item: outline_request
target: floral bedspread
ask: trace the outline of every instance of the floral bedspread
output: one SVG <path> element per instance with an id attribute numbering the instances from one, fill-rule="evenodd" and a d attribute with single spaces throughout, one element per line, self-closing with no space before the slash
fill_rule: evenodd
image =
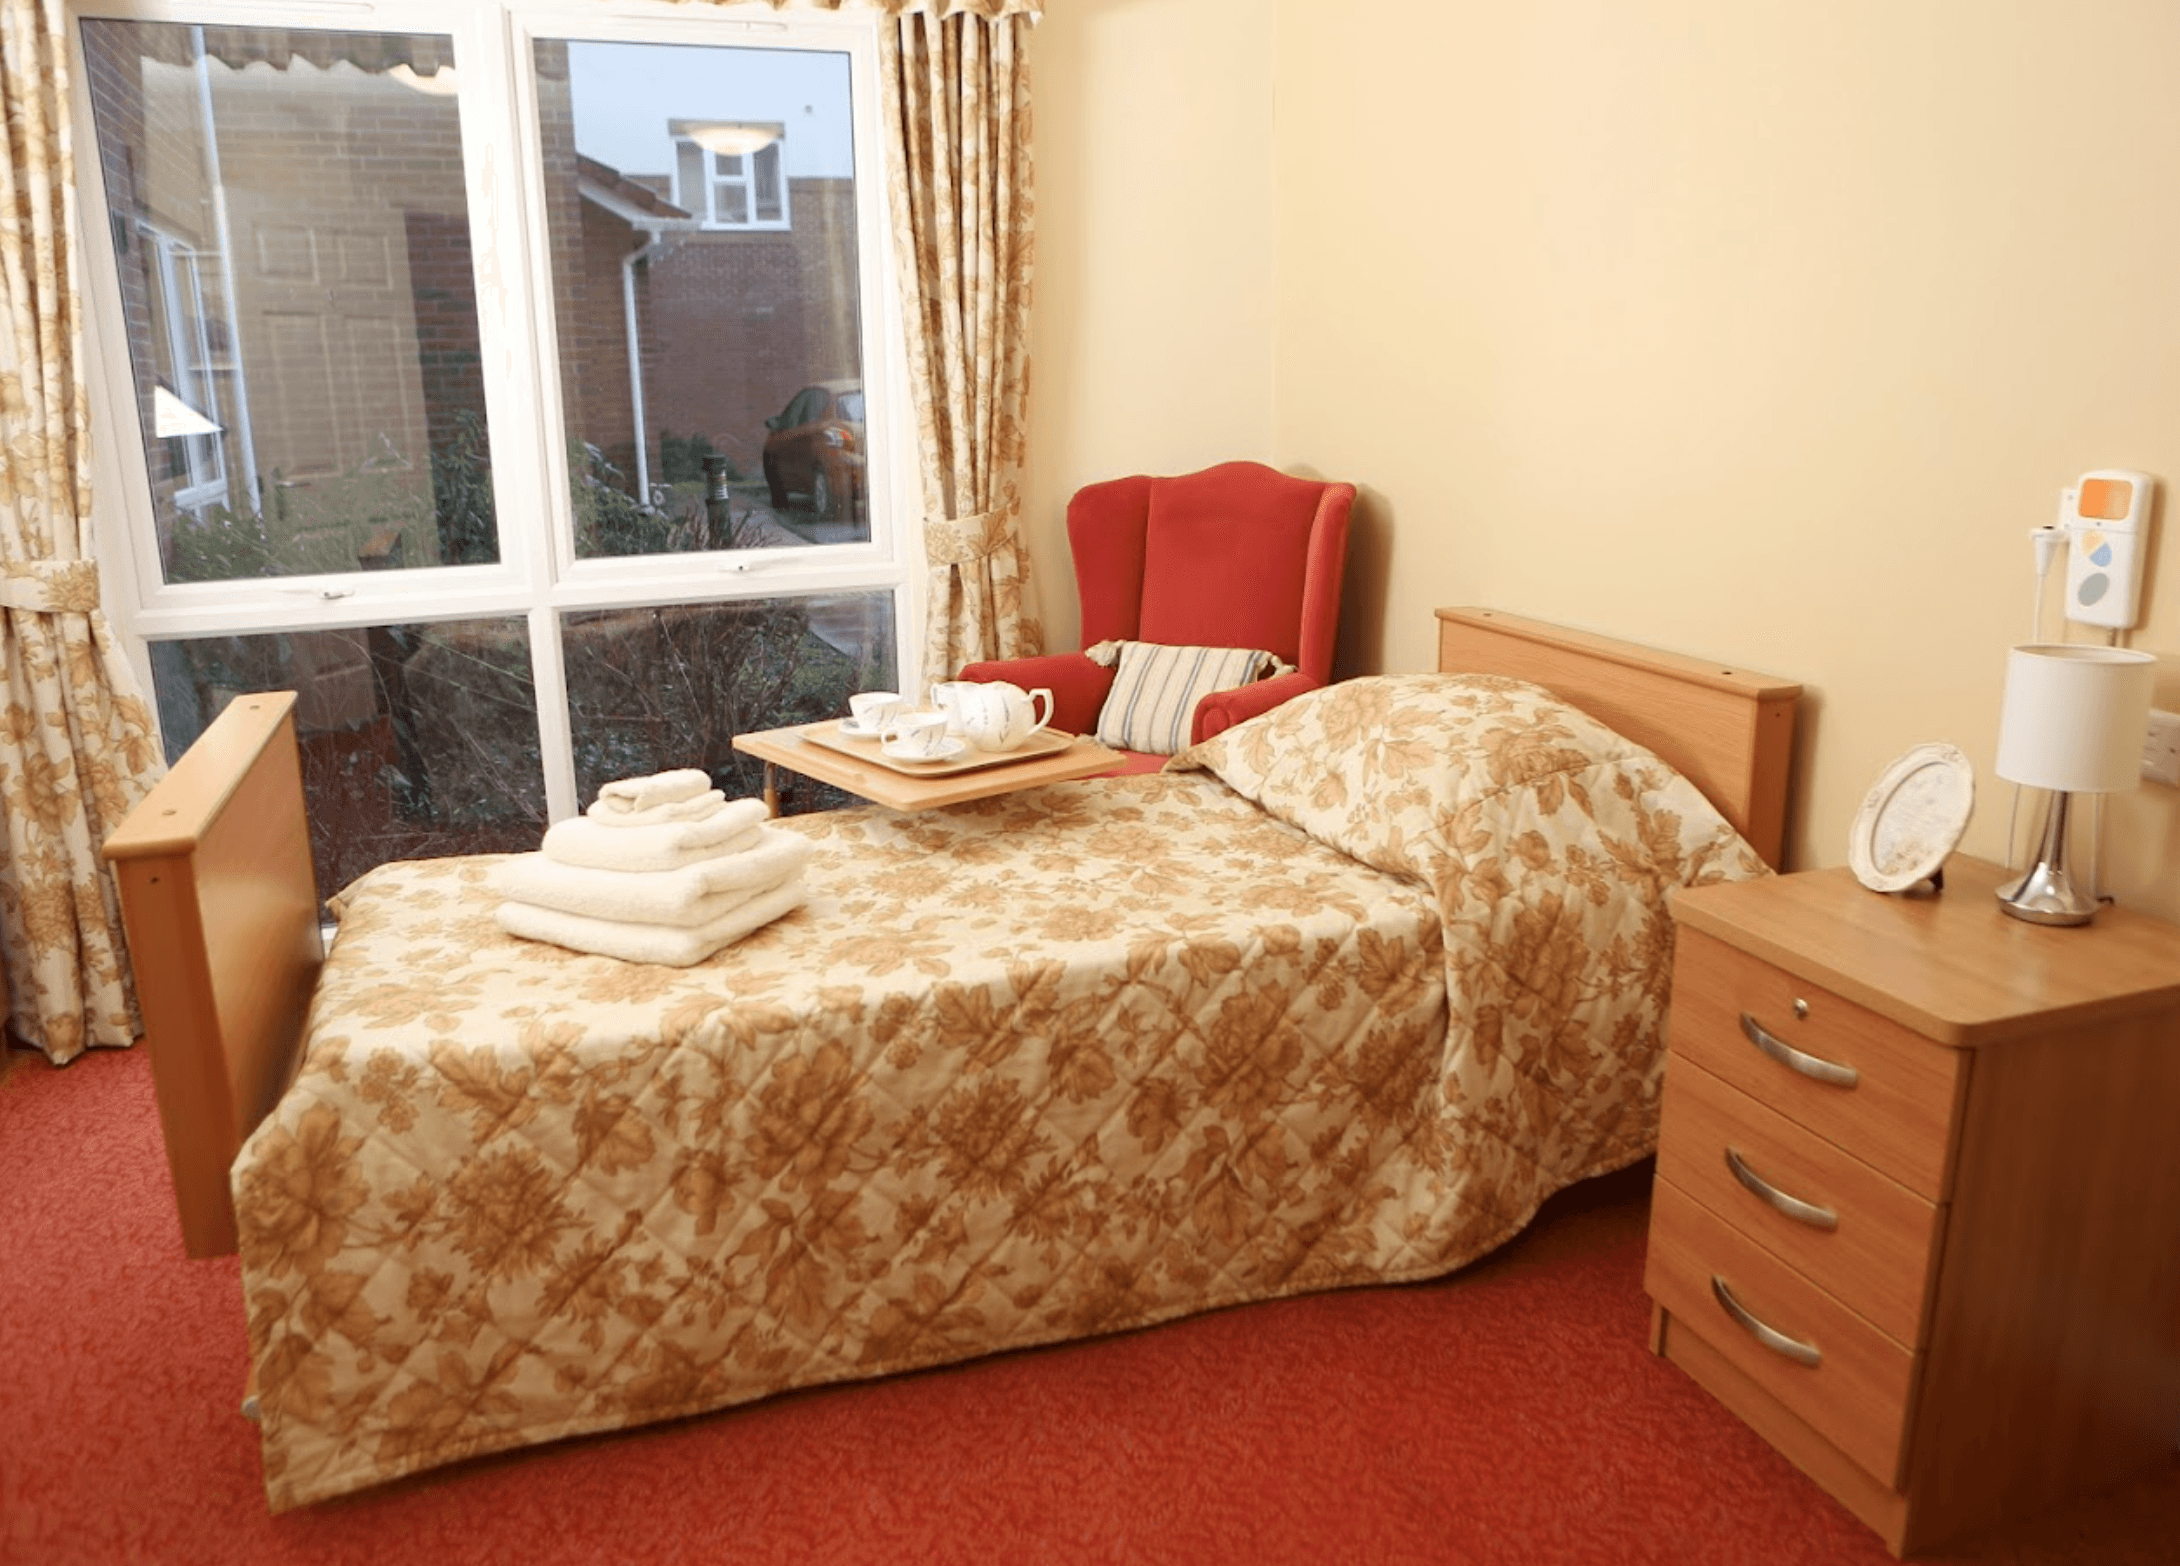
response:
<path id="1" fill-rule="evenodd" d="M 246 1146 L 233 1174 L 269 1502 L 281 1510 L 480 1453 L 715 1409 L 780 1391 L 1144 1325 L 1202 1309 L 1326 1287 L 1438 1275 L 1515 1233 L 1550 1192 L 1652 1148 L 1672 884 L 1763 872 L 1732 831 L 1662 765 L 1527 686 L 1430 676 L 1339 685 L 1227 732 L 1160 775 L 1065 784 L 919 816 L 851 809 L 781 823 L 816 839 L 806 906 L 691 969 L 634 965 L 519 941 L 493 925 L 490 857 L 389 864 L 348 888 L 293 1088 Z"/>

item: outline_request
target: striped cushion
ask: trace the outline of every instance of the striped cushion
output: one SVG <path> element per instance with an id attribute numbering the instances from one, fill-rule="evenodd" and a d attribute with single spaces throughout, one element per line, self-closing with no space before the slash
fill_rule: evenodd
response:
<path id="1" fill-rule="evenodd" d="M 1117 674 L 1101 712 L 1095 737 L 1103 744 L 1140 752 L 1172 755 L 1190 744 L 1194 710 L 1199 700 L 1209 693 L 1245 685 L 1273 671 L 1278 660 L 1268 651 L 1161 645 L 1137 642 L 1119 642 Z"/>

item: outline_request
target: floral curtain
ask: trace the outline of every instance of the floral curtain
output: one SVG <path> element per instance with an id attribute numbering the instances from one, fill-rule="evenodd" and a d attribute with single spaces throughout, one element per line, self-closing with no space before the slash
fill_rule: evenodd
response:
<path id="1" fill-rule="evenodd" d="M 67 37 L 63 0 L 0 0 L 0 98 L 9 148 L 0 179 L 0 398 L 0 853 L 0 956 L 5 958 L 14 1034 L 60 1064 L 94 1045 L 129 1045 L 138 1032 L 113 885 L 100 863 L 99 846 L 162 770 L 151 717 L 101 609 L 91 534 L 87 398 L 84 384 Z"/>
<path id="2" fill-rule="evenodd" d="M 895 247 L 908 262 L 901 270 L 910 378 L 916 395 L 928 570 L 924 663 L 927 674 L 944 677 L 972 660 L 1021 656 L 1043 651 L 1019 517 L 1028 381 L 1028 324 L 1033 256 L 1029 92 L 1025 44 L 1033 14 L 990 15 L 1004 6 L 938 5 L 889 24 L 882 45 L 885 109 L 904 175 L 890 184 Z"/>

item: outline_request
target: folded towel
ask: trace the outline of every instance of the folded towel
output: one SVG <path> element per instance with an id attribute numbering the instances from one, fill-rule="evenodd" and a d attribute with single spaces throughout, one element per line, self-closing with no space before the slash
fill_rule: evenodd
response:
<path id="1" fill-rule="evenodd" d="M 584 815 L 555 823 L 544 833 L 543 852 L 563 864 L 627 871 L 671 870 L 753 846 L 755 829 L 769 817 L 762 800 L 742 799 L 723 803 L 709 815 L 696 820 L 627 827 L 606 826 Z"/>
<path id="2" fill-rule="evenodd" d="M 759 892 L 768 890 L 800 871 L 812 855 L 813 841 L 799 834 L 761 826 L 753 830 L 754 846 L 672 870 L 643 872 L 592 868 L 561 863 L 540 852 L 511 857 L 496 868 L 495 888 L 504 898 L 578 915 L 618 921 L 686 927 L 708 923 Z"/>
<path id="3" fill-rule="evenodd" d="M 724 792 L 714 787 L 690 799 L 634 810 L 609 807 L 609 801 L 603 798 L 593 803 L 585 813 L 588 819 L 619 828 L 653 825 L 677 821 L 704 819 L 724 802 Z"/>
<path id="4" fill-rule="evenodd" d="M 684 768 L 648 776 L 612 781 L 602 785 L 595 807 L 602 815 L 641 811 L 694 798 L 712 787 L 711 777 L 700 769 Z"/>
<path id="5" fill-rule="evenodd" d="M 690 929 L 598 919 L 519 902 L 503 902 L 495 912 L 500 927 L 512 935 L 627 961 L 685 967 L 704 960 L 723 947 L 792 911 L 804 901 L 805 892 L 799 876 L 743 902 L 739 907 L 705 925 Z"/>

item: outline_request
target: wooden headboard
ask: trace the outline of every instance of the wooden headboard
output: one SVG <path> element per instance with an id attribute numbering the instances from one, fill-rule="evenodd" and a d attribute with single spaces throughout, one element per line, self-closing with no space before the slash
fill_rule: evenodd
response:
<path id="1" fill-rule="evenodd" d="M 296 696 L 285 692 L 241 696 L 232 701 L 107 840 L 103 856 L 113 866 L 187 1252 L 192 1258 L 233 1253 L 237 1242 L 227 1175 L 244 1141 L 292 1080 L 304 1017 L 322 959 L 319 917 L 293 716 Z"/>
<path id="2" fill-rule="evenodd" d="M 186 1243 L 193 1257 L 232 1252 L 236 1237 L 227 1175 L 241 1146 L 291 1081 L 322 952 L 291 693 L 236 698 L 108 840 L 104 851 L 116 874 Z M 1700 786 L 1771 864 L 1778 862 L 1797 686 L 1676 655 L 1483 610 L 1439 610 L 1442 669 L 1504 674 L 1536 681 L 1655 751 Z"/>
<path id="3" fill-rule="evenodd" d="M 1773 869 L 1782 867 L 1787 795 L 1799 684 L 1487 609 L 1444 608 L 1440 610 L 1439 671 L 1499 674 L 1533 681 L 1658 755 L 1694 783 Z"/>

